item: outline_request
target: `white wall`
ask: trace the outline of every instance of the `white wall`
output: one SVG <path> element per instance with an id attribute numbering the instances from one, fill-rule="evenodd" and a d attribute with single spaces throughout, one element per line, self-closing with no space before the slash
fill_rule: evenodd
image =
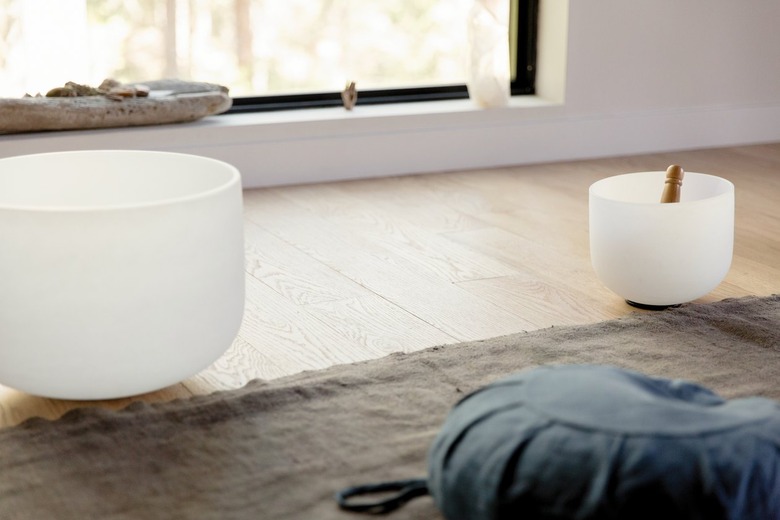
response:
<path id="1" fill-rule="evenodd" d="M 645 0 L 626 2 L 615 0 L 572 1 L 569 55 L 569 101 L 572 112 L 624 112 L 705 107 L 729 107 L 760 103 L 777 104 L 780 99 L 780 35 L 776 22 L 780 13 L 780 3 L 767 0 L 750 0 L 739 2 L 724 0 Z"/>
<path id="2" fill-rule="evenodd" d="M 780 16 L 780 2 L 765 0 L 572 0 L 543 0 L 544 32 L 552 50 L 556 41 L 562 48 L 545 54 L 540 65 L 540 98 L 515 100 L 510 108 L 479 111 L 466 102 L 359 107 L 351 114 L 341 109 L 221 116 L 186 125 L 10 136 L 0 137 L 0 157 L 35 152 L 87 148 L 138 148 L 170 150 L 206 155 L 232 162 L 241 169 L 247 187 L 496 166 L 780 140 L 780 33 L 775 26 Z M 565 71 L 556 66 L 556 61 L 566 64 Z"/>

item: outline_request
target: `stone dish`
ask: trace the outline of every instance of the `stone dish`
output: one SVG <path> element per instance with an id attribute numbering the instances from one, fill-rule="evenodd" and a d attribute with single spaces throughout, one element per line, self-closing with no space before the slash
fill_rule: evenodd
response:
<path id="1" fill-rule="evenodd" d="M 166 124 L 192 121 L 227 111 L 233 104 L 226 87 L 209 83 L 174 80 L 157 80 L 142 83 L 151 89 L 149 96 L 132 98 L 116 101 L 103 96 L 65 97 L 27 97 L 16 99 L 0 99 L 0 134 L 8 134 L 47 131 L 106 128 Z"/>

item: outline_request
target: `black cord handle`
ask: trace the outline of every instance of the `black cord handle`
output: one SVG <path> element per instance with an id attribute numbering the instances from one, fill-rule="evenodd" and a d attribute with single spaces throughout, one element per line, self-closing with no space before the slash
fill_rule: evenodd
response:
<path id="1" fill-rule="evenodd" d="M 340 508 L 348 511 L 372 514 L 386 514 L 396 509 L 412 499 L 429 493 L 426 479 L 408 479 L 402 480 L 356 486 L 343 489 L 337 492 L 334 497 Z M 383 500 L 373 501 L 352 500 L 353 498 L 380 493 L 394 492 L 395 494 Z"/>

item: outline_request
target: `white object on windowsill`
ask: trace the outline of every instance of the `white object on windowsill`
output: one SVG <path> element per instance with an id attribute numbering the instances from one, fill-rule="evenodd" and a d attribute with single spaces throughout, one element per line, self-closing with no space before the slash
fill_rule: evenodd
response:
<path id="1" fill-rule="evenodd" d="M 470 97 L 476 105 L 482 108 L 502 107 L 508 104 L 510 97 L 510 61 L 508 44 L 509 24 L 509 0 L 476 0 L 469 14 L 468 27 L 469 54 L 467 87 Z"/>

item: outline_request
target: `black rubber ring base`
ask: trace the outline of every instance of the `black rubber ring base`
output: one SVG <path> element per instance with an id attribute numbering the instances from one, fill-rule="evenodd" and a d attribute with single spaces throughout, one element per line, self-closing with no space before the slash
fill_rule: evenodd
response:
<path id="1" fill-rule="evenodd" d="M 636 302 L 626 299 L 625 302 L 634 307 L 645 310 L 650 310 L 657 311 L 664 310 L 670 308 L 675 308 L 680 306 L 682 304 L 658 305 L 653 305 L 640 303 Z"/>

